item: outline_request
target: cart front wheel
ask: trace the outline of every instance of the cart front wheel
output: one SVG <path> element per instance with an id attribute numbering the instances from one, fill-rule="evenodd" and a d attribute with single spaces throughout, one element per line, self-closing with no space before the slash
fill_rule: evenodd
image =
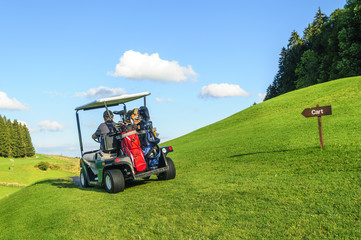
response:
<path id="1" fill-rule="evenodd" d="M 81 169 L 80 175 L 80 179 L 81 187 L 86 188 L 90 186 L 85 174 L 84 169 Z"/>

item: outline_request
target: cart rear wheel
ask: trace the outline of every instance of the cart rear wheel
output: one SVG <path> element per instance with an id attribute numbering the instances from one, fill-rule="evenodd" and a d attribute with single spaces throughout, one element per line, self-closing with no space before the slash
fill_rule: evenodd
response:
<path id="1" fill-rule="evenodd" d="M 159 180 L 169 180 L 174 179 L 176 175 L 176 171 L 175 166 L 171 158 L 167 157 L 166 158 L 167 163 L 168 167 L 168 170 L 165 172 L 159 174 L 158 177 Z"/>
<path id="2" fill-rule="evenodd" d="M 125 187 L 125 183 L 123 174 L 120 169 L 109 169 L 111 170 L 106 170 L 104 177 L 104 184 L 105 188 L 108 193 L 116 193 L 124 191 Z"/>

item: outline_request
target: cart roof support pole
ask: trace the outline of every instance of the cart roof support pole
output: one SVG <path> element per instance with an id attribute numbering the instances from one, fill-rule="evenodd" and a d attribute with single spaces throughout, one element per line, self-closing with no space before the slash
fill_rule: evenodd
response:
<path id="1" fill-rule="evenodd" d="M 80 124 L 78 111 L 76 111 L 77 129 L 78 128 L 79 144 L 80 144 L 81 156 L 83 156 L 83 148 L 82 137 L 80 128 Z"/>

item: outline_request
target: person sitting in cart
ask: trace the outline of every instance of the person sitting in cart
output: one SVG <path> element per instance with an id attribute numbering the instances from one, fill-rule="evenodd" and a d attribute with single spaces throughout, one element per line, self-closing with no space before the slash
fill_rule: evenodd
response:
<path id="1" fill-rule="evenodd" d="M 112 112 L 113 111 L 107 110 L 103 113 L 104 122 L 99 125 L 96 131 L 92 136 L 93 140 L 101 138 L 100 139 L 101 145 L 101 149 L 104 149 L 104 137 L 110 134 L 115 133 L 120 131 L 113 120 L 114 116 Z"/>
<path id="2" fill-rule="evenodd" d="M 138 130 L 139 128 L 140 119 L 139 118 L 139 113 L 138 108 L 136 108 L 128 112 L 128 115 L 131 117 L 129 117 L 135 129 Z"/>

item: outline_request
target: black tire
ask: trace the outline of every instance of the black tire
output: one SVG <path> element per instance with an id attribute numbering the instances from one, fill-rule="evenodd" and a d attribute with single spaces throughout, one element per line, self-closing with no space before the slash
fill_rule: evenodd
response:
<path id="1" fill-rule="evenodd" d="M 116 193 L 124 191 L 125 187 L 125 183 L 123 174 L 120 169 L 111 169 L 105 171 L 103 183 L 105 188 L 108 193 Z"/>
<path id="2" fill-rule="evenodd" d="M 171 158 L 167 157 L 166 158 L 167 163 L 168 167 L 168 170 L 165 172 L 159 174 L 158 177 L 159 180 L 169 180 L 174 179 L 176 175 L 176 171 L 175 166 Z"/>
<path id="3" fill-rule="evenodd" d="M 88 188 L 90 186 L 85 174 L 84 169 L 81 169 L 80 176 L 80 181 L 81 187 L 86 188 Z"/>

